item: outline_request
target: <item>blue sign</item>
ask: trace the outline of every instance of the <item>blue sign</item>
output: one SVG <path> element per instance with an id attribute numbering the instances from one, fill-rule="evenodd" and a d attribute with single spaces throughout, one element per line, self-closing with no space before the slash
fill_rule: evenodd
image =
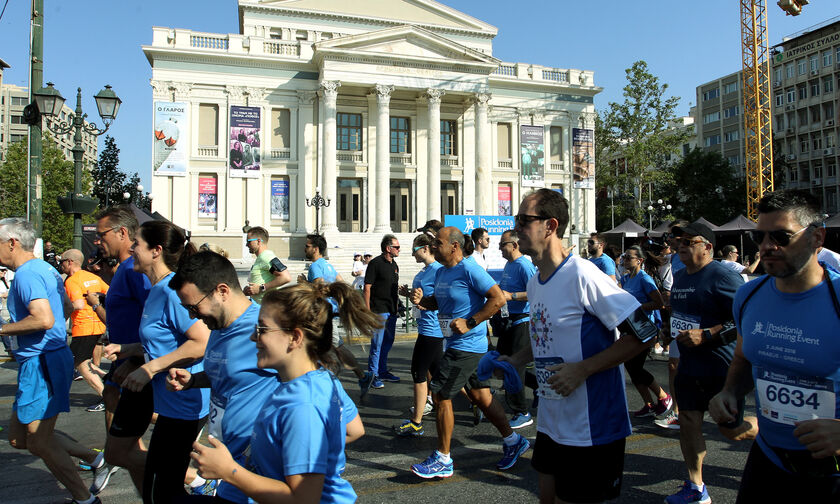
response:
<path id="1" fill-rule="evenodd" d="M 505 231 L 513 229 L 515 224 L 513 216 L 474 215 L 446 215 L 444 221 L 445 226 L 452 226 L 457 228 L 462 231 L 465 235 L 469 235 L 475 228 L 483 228 L 487 230 L 489 235 L 500 235 Z"/>

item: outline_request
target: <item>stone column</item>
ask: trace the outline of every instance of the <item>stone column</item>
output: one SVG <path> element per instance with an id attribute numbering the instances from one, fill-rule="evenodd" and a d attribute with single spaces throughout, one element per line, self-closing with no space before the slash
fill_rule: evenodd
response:
<path id="1" fill-rule="evenodd" d="M 492 169 L 490 165 L 489 144 L 489 130 L 488 105 L 491 95 L 487 93 L 478 93 L 475 98 L 476 116 L 476 211 L 477 215 L 491 215 L 495 213 L 492 207 L 493 200 L 491 179 Z"/>
<path id="2" fill-rule="evenodd" d="M 390 98 L 395 86 L 383 85 L 375 85 L 375 92 L 377 99 L 376 154 L 376 204 L 374 233 L 390 233 L 389 206 L 390 174 L 390 154 L 389 150 L 390 140 L 390 113 L 389 108 Z"/>
<path id="3" fill-rule="evenodd" d="M 429 88 L 426 93 L 428 103 L 429 123 L 428 128 L 427 151 L 428 166 L 427 175 L 427 220 L 436 219 L 443 221 L 441 213 L 441 197 L 440 192 L 441 188 L 440 121 L 440 108 L 441 98 L 444 94 L 444 90 Z"/>
<path id="4" fill-rule="evenodd" d="M 296 157 L 298 168 L 297 183 L 290 187 L 290 191 L 294 191 L 294 197 L 290 199 L 291 218 L 293 219 L 292 226 L 296 233 L 305 233 L 314 228 L 314 213 L 310 213 L 305 203 L 306 198 L 311 197 L 317 183 L 316 179 L 317 165 L 316 149 L 317 141 L 315 130 L 315 121 L 314 102 L 317 94 L 313 91 L 298 90 L 297 94 L 299 102 L 297 117 L 297 138 Z"/>
<path id="5" fill-rule="evenodd" d="M 337 178 L 336 167 L 336 105 L 338 89 L 342 83 L 336 81 L 321 81 L 321 92 L 324 100 L 323 151 L 322 167 L 320 184 L 322 197 L 333 202 L 329 206 L 321 209 L 321 234 L 333 233 L 338 231 L 336 223 L 337 202 L 336 197 Z"/>

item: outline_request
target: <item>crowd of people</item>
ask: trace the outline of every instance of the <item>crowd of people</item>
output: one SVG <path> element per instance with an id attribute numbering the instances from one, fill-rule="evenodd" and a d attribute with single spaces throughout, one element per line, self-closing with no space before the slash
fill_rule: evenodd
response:
<path id="1" fill-rule="evenodd" d="M 470 235 L 430 220 L 411 241 L 411 255 L 423 267 L 410 283 L 399 283 L 399 237 L 384 235 L 379 255 L 357 254 L 347 283 L 326 258 L 326 238 L 307 234 L 303 252 L 310 266 L 294 283 L 287 266 L 270 250 L 267 230 L 250 227 L 244 242 L 256 259 L 243 287 L 225 252 L 207 243 L 196 249 L 181 228 L 163 220 L 139 224 L 131 211 L 115 206 L 96 215 L 97 261 L 86 261 L 80 250 L 51 253 L 52 263 L 34 257 L 35 232 L 27 220 L 0 219 L 0 296 L 6 296 L 10 321 L 0 326 L 0 333 L 18 364 L 18 387 L 8 432 L 11 445 L 37 455 L 78 504 L 94 504 L 116 470 L 125 468 L 144 503 L 355 502 L 356 492 L 345 478 L 345 446 L 364 436 L 364 409 L 353 402 L 336 375 L 348 368 L 358 379 L 360 397 L 401 380 L 388 365 L 402 296 L 409 301 L 418 332 L 411 359 L 412 405 L 406 418 L 392 428 L 399 438 L 430 435 L 423 418 L 434 414 L 436 450 L 409 470 L 422 479 L 452 477 L 453 399 L 463 394 L 472 405 L 476 423 L 486 418 L 502 437 L 497 470 L 509 470 L 530 449 L 540 503 L 609 501 L 620 497 L 630 417 L 652 418 L 659 427 L 678 430 L 687 479 L 665 503 L 711 503 L 702 473 L 706 450 L 702 426 L 707 412 L 729 440 L 753 440 L 738 493 L 738 503 L 789 501 L 840 503 L 840 343 L 832 335 L 840 332 L 838 255 L 824 248 L 825 230 L 817 201 L 806 192 L 780 191 L 764 195 L 752 239 L 760 252 L 745 266 L 732 246 L 717 247 L 715 234 L 704 224 L 675 220 L 660 242 L 646 237 L 611 257 L 606 239 L 596 233 L 588 239 L 585 254 L 575 254 L 563 237 L 569 224 L 568 202 L 558 192 L 541 189 L 524 196 L 512 228 L 501 235 L 499 246 L 505 265 L 498 283 L 487 271 L 488 230 L 477 229 Z M 59 413 L 69 411 L 69 393 L 75 370 L 102 400 L 88 411 L 105 410 L 105 451 L 94 451 L 54 431 Z M 669 384 L 662 386 L 646 368 L 651 351 L 668 355 Z M 370 342 L 367 365 L 360 364 L 344 342 L 352 335 Z M 624 368 L 643 403 L 641 410 L 628 411 Z M 92 486 L 82 482 L 74 458 L 94 472 Z M 745 395 L 755 390 L 756 415 L 745 412 Z M 536 438 L 530 440 L 516 430 L 536 423 Z M 489 379 L 502 379 L 504 393 L 493 394 Z M 765 274 L 750 281 L 760 263 Z M 153 422 L 149 443 L 142 439 Z"/>

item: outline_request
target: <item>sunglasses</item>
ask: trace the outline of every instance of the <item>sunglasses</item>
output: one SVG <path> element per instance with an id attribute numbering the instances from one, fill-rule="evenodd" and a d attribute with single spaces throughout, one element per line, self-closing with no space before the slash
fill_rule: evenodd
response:
<path id="1" fill-rule="evenodd" d="M 693 240 L 689 238 L 683 238 L 678 241 L 680 245 L 685 247 L 689 247 L 695 244 L 701 243 L 705 243 L 703 239 L 699 239 Z"/>
<path id="2" fill-rule="evenodd" d="M 246 242 L 249 243 L 255 241 L 259 241 L 262 239 L 258 238 L 249 238 L 251 239 L 246 239 Z"/>
<path id="3" fill-rule="evenodd" d="M 115 227 L 114 228 L 110 228 L 105 231 L 101 233 L 97 232 L 95 233 L 95 237 L 97 240 L 101 240 L 108 232 L 114 231 L 119 228 Z"/>
<path id="4" fill-rule="evenodd" d="M 259 324 L 255 324 L 254 329 L 255 329 L 255 333 L 258 339 L 262 337 L 265 333 L 279 331 L 291 332 L 294 330 L 290 328 L 271 328 L 264 326 L 260 326 Z"/>
<path id="5" fill-rule="evenodd" d="M 499 247 L 500 248 L 501 248 L 508 244 L 514 244 L 517 242 L 513 241 L 503 241 L 505 242 L 500 242 Z"/>
<path id="6" fill-rule="evenodd" d="M 518 214 L 514 216 L 516 225 L 522 227 L 526 226 L 532 222 L 546 220 L 551 219 L 551 217 L 544 216 L 540 216 L 524 214 Z"/>
<path id="7" fill-rule="evenodd" d="M 197 315 L 199 306 L 205 299 L 215 292 L 215 288 L 200 299 L 197 303 L 193 304 L 187 304 L 181 303 L 182 307 L 183 307 L 192 315 Z"/>
<path id="8" fill-rule="evenodd" d="M 596 244 L 597 242 L 594 240 L 588 240 L 587 243 L 589 246 L 592 246 Z"/>
<path id="9" fill-rule="evenodd" d="M 771 242 L 776 245 L 783 247 L 788 245 L 793 237 L 801 233 L 812 226 L 807 226 L 794 233 L 790 233 L 784 230 L 765 231 L 757 230 L 752 230 L 748 231 L 748 235 L 755 244 L 760 245 L 763 243 L 765 236 L 769 236 Z"/>

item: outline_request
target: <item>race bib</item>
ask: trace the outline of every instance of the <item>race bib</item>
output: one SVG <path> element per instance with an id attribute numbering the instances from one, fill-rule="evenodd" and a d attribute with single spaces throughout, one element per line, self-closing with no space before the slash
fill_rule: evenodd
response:
<path id="1" fill-rule="evenodd" d="M 675 339 L 680 331 L 700 328 L 700 317 L 692 315 L 685 314 L 678 312 L 673 312 L 671 316 L 671 337 Z"/>
<path id="2" fill-rule="evenodd" d="M 19 346 L 18 337 L 16 336 L 11 336 L 10 338 L 9 336 L 10 346 L 10 350 L 13 352 L 19 350 Z"/>
<path id="3" fill-rule="evenodd" d="M 210 408 L 207 425 L 209 434 L 215 437 L 221 441 L 224 441 L 222 434 L 222 421 L 225 413 L 225 409 L 226 404 L 222 404 L 221 398 L 211 397 Z"/>
<path id="4" fill-rule="evenodd" d="M 507 303 L 506 303 L 501 307 L 500 312 L 500 316 L 503 318 L 509 318 L 510 315 L 509 310 Z"/>
<path id="5" fill-rule="evenodd" d="M 548 383 L 548 379 L 554 372 L 545 368 L 565 362 L 562 357 L 544 357 L 534 359 L 535 367 L 535 371 L 538 387 L 536 393 L 542 398 L 553 400 L 563 399 L 564 397 L 552 389 Z"/>
<path id="6" fill-rule="evenodd" d="M 453 319 L 447 316 L 440 316 L 440 314 L 438 318 L 441 331 L 444 338 L 448 338 L 452 336 L 452 330 L 450 324 Z"/>
<path id="7" fill-rule="evenodd" d="M 756 389 L 759 403 L 757 408 L 761 415 L 767 419 L 774 422 L 793 426 L 797 422 L 807 420 L 824 418 L 831 419 L 835 418 L 836 401 L 833 381 L 825 378 L 791 376 L 783 372 L 773 371 L 757 368 Z"/>

